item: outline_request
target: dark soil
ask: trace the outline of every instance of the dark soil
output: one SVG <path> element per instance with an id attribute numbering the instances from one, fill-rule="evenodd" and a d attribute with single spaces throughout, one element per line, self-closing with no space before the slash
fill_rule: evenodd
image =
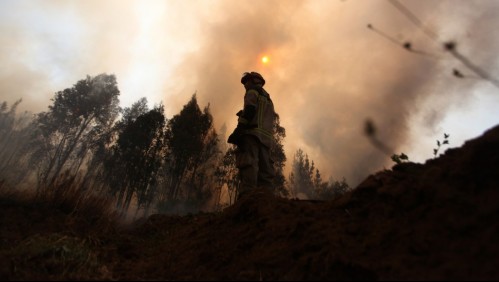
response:
<path id="1" fill-rule="evenodd" d="M 186 216 L 153 215 L 126 228 L 100 218 L 87 218 L 32 202 L 10 197 L 0 199 L 1 240 L 0 245 L 0 275 L 3 280 L 98 280 L 494 280 L 499 280 L 499 126 L 486 132 L 483 136 L 467 142 L 460 148 L 447 150 L 443 156 L 428 161 L 424 164 L 402 163 L 392 168 L 369 176 L 353 191 L 328 202 L 291 200 L 262 195 L 246 198 L 218 213 L 203 213 Z"/>

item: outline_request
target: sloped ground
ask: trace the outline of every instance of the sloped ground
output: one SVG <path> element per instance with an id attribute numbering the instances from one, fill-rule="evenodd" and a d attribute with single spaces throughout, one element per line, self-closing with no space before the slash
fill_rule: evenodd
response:
<path id="1" fill-rule="evenodd" d="M 499 279 L 499 171 L 499 126 L 468 142 L 462 148 L 449 150 L 441 157 L 422 164 L 406 163 L 394 166 L 392 170 L 371 175 L 352 192 L 330 202 L 297 201 L 262 196 L 247 198 L 219 213 L 208 213 L 185 216 L 154 215 L 125 229 L 100 219 L 88 219 L 16 200 L 2 199 L 0 203 L 1 242 L 0 257 L 0 276 L 7 280 L 30 279 L 191 280 L 495 280 Z"/>

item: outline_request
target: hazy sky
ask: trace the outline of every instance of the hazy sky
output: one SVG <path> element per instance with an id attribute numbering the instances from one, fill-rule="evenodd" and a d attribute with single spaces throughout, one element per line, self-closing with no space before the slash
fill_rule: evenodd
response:
<path id="1" fill-rule="evenodd" d="M 11 103 L 22 97 L 22 110 L 45 111 L 54 93 L 69 87 L 87 75 L 95 76 L 101 73 L 116 74 L 121 92 L 121 106 L 129 106 L 142 97 L 147 97 L 151 106 L 163 101 L 168 119 L 178 112 L 195 92 L 201 107 L 210 103 L 217 129 L 226 123 L 230 132 L 236 123 L 235 113 L 242 107 L 243 88 L 239 81 L 244 71 L 258 71 L 267 79 L 266 89 L 270 93 L 287 133 L 285 149 L 290 162 L 298 148 L 302 148 L 316 164 L 325 177 L 344 178 L 354 186 L 369 174 L 393 166 L 389 156 L 376 149 L 363 134 L 365 119 L 371 119 L 376 126 L 379 138 L 396 153 L 405 152 L 412 161 L 421 162 L 432 158 L 437 139 L 442 140 L 444 132 L 450 134 L 450 147 L 461 146 L 465 140 L 477 137 L 487 129 L 499 123 L 499 38 L 496 33 L 499 26 L 499 1 L 491 0 L 402 0 L 395 2 L 384 0 L 346 0 L 281 1 L 263 0 L 235 1 L 151 0 L 129 1 L 123 0 L 45 1 L 1 0 L 0 5 L 0 100 Z M 459 53 L 486 75 L 490 80 L 484 79 L 442 48 L 442 43 L 455 41 Z M 418 20 L 406 15 L 396 3 L 402 3 Z M 400 45 L 411 42 L 411 53 Z M 263 65 L 261 58 L 268 55 L 269 62 Z M 453 69 L 458 70 L 463 79 L 453 75 Z"/>

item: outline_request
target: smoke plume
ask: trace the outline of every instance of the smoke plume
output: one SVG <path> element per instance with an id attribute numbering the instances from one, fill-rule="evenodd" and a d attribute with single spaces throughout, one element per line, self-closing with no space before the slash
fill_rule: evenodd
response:
<path id="1" fill-rule="evenodd" d="M 260 71 L 267 80 L 266 88 L 272 96 L 283 125 L 287 130 L 286 149 L 289 160 L 299 147 L 309 154 L 323 174 L 339 179 L 345 177 L 349 183 L 355 185 L 370 173 L 391 165 L 390 156 L 373 146 L 363 132 L 364 122 L 369 119 L 376 123 L 378 138 L 397 154 L 401 145 L 407 142 L 411 117 L 418 115 L 429 116 L 427 127 L 432 129 L 440 121 L 449 106 L 463 98 L 477 84 L 457 81 L 450 75 L 451 66 L 459 65 L 434 42 L 393 7 L 381 1 L 358 2 L 330 1 L 253 1 L 249 2 L 223 2 L 217 11 L 221 19 L 203 27 L 200 51 L 187 59 L 180 69 L 182 76 L 193 76 L 200 101 L 211 102 L 216 121 L 226 121 L 230 127 L 235 125 L 235 114 L 242 106 L 243 89 L 239 82 L 240 74 L 245 71 Z M 469 31 L 482 40 L 488 39 L 481 29 L 473 28 L 479 18 L 491 24 L 493 12 L 474 1 L 464 8 L 441 1 L 428 3 L 411 3 L 424 22 L 437 33 L 463 39 Z M 415 54 L 372 32 L 366 27 L 369 23 L 392 35 L 402 43 L 410 41 L 415 46 L 438 56 L 423 56 Z M 469 54 L 479 53 L 482 58 L 496 58 L 493 52 L 487 53 L 480 42 L 466 42 Z M 434 96 L 441 96 L 433 107 L 425 108 L 425 103 Z M 258 59 L 264 54 L 270 56 L 270 63 L 264 66 Z M 490 63 L 482 61 L 482 65 L 490 67 Z M 498 46 L 497 40 L 488 43 Z M 485 19 L 481 18 L 485 14 L 490 15 Z M 456 15 L 464 16 L 457 20 Z"/>
<path id="2" fill-rule="evenodd" d="M 376 138 L 396 154 L 421 145 L 413 137 L 433 138 L 439 124 L 450 110 L 467 111 L 466 104 L 479 95 L 497 95 L 497 87 L 483 79 L 469 78 L 478 76 L 443 49 L 443 42 L 454 41 L 459 52 L 491 77 L 499 77 L 499 61 L 495 53 L 499 48 L 499 39 L 493 36 L 499 23 L 499 1 L 398 1 L 418 17 L 424 30 L 388 1 L 280 1 L 274 0 L 228 1 L 152 1 L 64 1 L 40 2 L 4 1 L 0 4 L 2 20 L 0 27 L 0 90 L 2 100 L 13 101 L 23 97 L 25 106 L 36 111 L 44 110 L 54 92 L 71 86 L 79 79 L 104 72 L 116 74 L 122 95 L 120 99 L 127 106 L 145 95 L 151 104 L 163 101 L 167 115 L 171 117 L 196 93 L 201 106 L 209 104 L 218 127 L 226 124 L 229 132 L 236 126 L 236 112 L 242 107 L 244 90 L 239 80 L 244 71 L 259 71 L 267 80 L 265 87 L 270 94 L 287 133 L 284 146 L 289 161 L 298 148 L 303 149 L 326 177 L 345 178 L 350 185 L 355 186 L 369 174 L 392 165 L 389 155 L 375 147 L 363 132 L 366 120 L 372 121 L 376 128 Z M 26 17 L 20 19 L 13 16 L 13 9 Z M 267 65 L 260 62 L 263 55 L 270 57 Z M 434 39 L 427 36 L 428 30 L 437 35 Z M 458 70 L 460 77 L 452 76 L 452 70 Z M 431 157 L 431 148 L 426 148 L 427 158 Z"/>

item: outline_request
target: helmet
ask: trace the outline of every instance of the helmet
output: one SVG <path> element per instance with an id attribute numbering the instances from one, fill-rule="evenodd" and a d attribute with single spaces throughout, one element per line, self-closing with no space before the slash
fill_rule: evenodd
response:
<path id="1" fill-rule="evenodd" d="M 256 72 L 246 72 L 242 74 L 241 82 L 242 84 L 246 84 L 245 83 L 248 79 L 255 78 L 256 78 L 262 81 L 262 87 L 265 83 L 265 78 L 264 80 L 263 76 Z"/>

